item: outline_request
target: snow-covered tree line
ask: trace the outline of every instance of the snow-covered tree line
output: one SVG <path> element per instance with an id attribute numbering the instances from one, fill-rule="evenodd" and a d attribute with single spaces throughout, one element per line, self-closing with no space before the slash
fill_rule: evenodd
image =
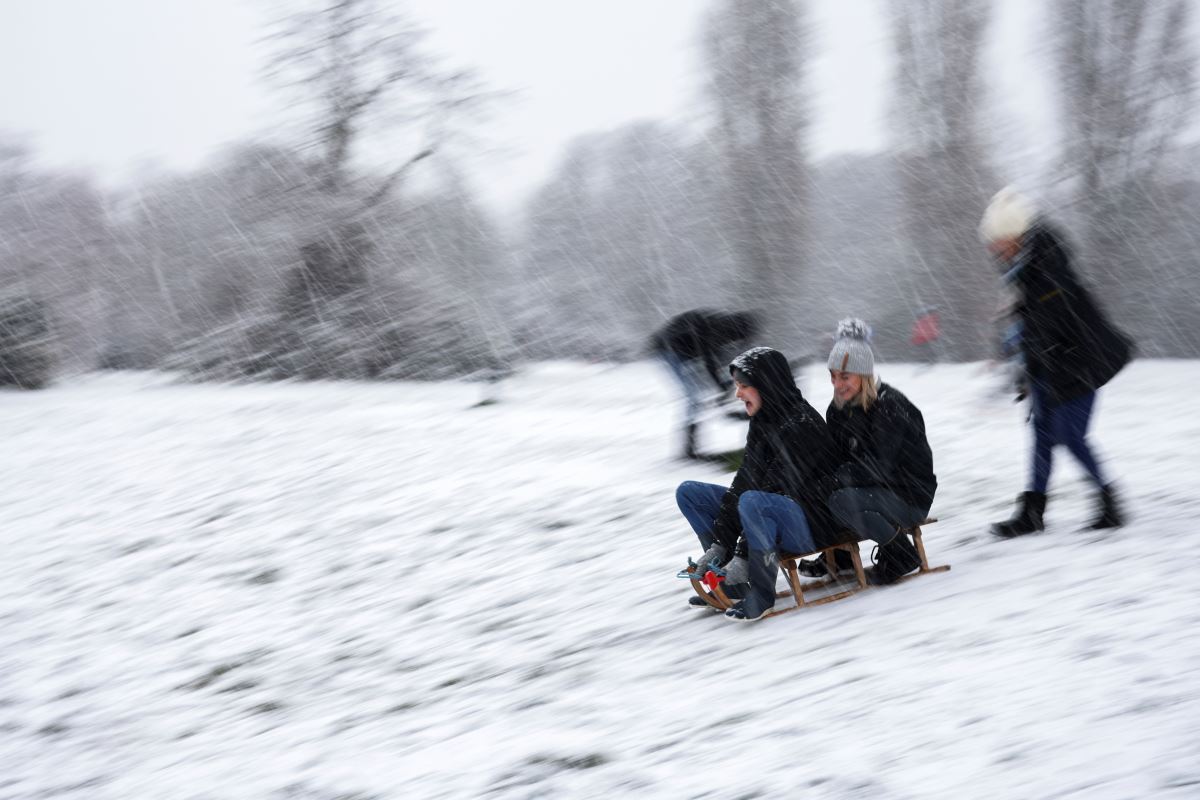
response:
<path id="1" fill-rule="evenodd" d="M 897 0 L 887 6 L 893 54 L 888 152 L 812 163 L 803 135 L 810 120 L 804 62 L 812 53 L 801 1 L 715 2 L 703 33 L 709 122 L 698 131 L 649 122 L 579 139 L 533 203 L 518 262 L 557 314 L 539 313 L 537 337 L 579 352 L 636 353 L 653 323 L 694 305 L 738 306 L 766 312 L 771 342 L 792 352 L 816 354 L 838 317 L 851 313 L 873 320 L 877 347 L 889 358 L 913 357 L 908 333 L 921 308 L 938 306 L 943 322 L 943 356 L 957 361 L 992 357 L 1003 322 L 994 317 L 1003 300 L 999 276 L 978 239 L 977 225 L 991 193 L 1018 176 L 1079 250 L 1078 264 L 1104 304 L 1147 356 L 1196 356 L 1200 349 L 1195 200 L 1200 197 L 1199 145 L 1187 143 L 1200 121 L 1194 114 L 1197 27 L 1188 1 L 1057 0 L 1047 5 L 1019 48 L 1008 47 L 997 65 L 985 64 L 995 0 Z M 1005 159 L 994 124 L 997 98 L 987 69 L 1042 48 L 1053 53 L 1043 77 L 1057 99 L 1060 135 L 1037 148 L 1060 156 L 1046 175 Z M 605 320 L 605 324 L 575 325 L 580 318 Z"/>
<path id="2" fill-rule="evenodd" d="M 244 142 L 196 173 L 153 176 L 117 193 L 102 192 L 89 178 L 37 168 L 32 148 L 12 136 L 0 139 L 0 272 L 10 304 L 0 304 L 0 331 L 40 331 L 32 363 L 44 365 L 52 348 L 58 369 L 171 367 L 204 378 L 437 377 L 506 371 L 518 360 L 565 357 L 620 359 L 641 355 L 650 332 L 671 314 L 702 305 L 762 312 L 773 344 L 798 355 L 817 354 L 837 317 L 853 313 L 873 320 L 877 347 L 889 358 L 909 357 L 907 332 L 918 309 L 935 304 L 942 310 L 947 358 L 974 359 L 992 355 L 999 284 L 974 231 L 987 198 L 1013 170 L 993 153 L 982 62 L 992 7 L 988 0 L 895 2 L 889 18 L 895 57 L 890 151 L 813 163 L 805 147 L 811 112 L 805 71 L 812 40 L 801 1 L 713 2 L 700 41 L 706 77 L 703 125 L 648 120 L 580 137 L 568 146 L 555 171 L 504 232 L 474 196 L 455 145 L 480 128 L 478 113 L 497 103 L 468 72 L 451 70 L 423 50 L 421 30 L 376 0 L 317 0 L 270 31 L 270 77 L 296 100 L 296 142 Z M 1196 71 L 1188 3 L 1055 1 L 1039 39 L 1055 46 L 1055 68 L 1046 75 L 1059 97 L 1061 160 L 1035 187 L 1081 251 L 1080 268 L 1146 355 L 1196 356 L 1200 350 L 1200 272 L 1195 269 L 1200 146 L 1186 144 Z"/>

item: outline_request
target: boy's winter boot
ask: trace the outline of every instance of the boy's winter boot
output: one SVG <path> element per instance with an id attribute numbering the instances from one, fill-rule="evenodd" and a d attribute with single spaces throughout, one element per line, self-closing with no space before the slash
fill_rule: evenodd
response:
<path id="1" fill-rule="evenodd" d="M 1009 538 L 1044 530 L 1043 518 L 1046 501 L 1046 495 L 1038 492 L 1024 492 L 1018 499 L 1020 505 L 1017 514 L 1012 518 L 1004 522 L 993 524 L 991 530 L 992 534 L 1002 537 Z"/>
<path id="2" fill-rule="evenodd" d="M 1120 510 L 1113 485 L 1103 487 L 1100 494 L 1101 510 L 1099 517 L 1090 525 L 1090 529 L 1096 530 L 1120 527 L 1123 523 L 1123 516 Z"/>
<path id="3" fill-rule="evenodd" d="M 888 585 L 894 583 L 904 576 L 920 568 L 921 564 L 920 556 L 909 536 L 901 531 L 894 538 L 885 544 L 878 544 L 873 555 L 876 564 L 867 572 L 868 583 L 872 585 Z"/>
<path id="4" fill-rule="evenodd" d="M 779 566 L 777 551 L 755 551 L 751 550 L 748 557 L 749 571 L 749 589 L 744 600 L 733 608 L 726 611 L 726 616 L 737 621 L 750 621 L 759 619 L 773 608 L 775 600 L 775 589 Z"/>

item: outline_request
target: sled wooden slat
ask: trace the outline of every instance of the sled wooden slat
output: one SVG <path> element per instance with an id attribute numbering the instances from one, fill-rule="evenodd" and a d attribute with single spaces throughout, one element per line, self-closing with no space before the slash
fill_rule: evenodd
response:
<path id="1" fill-rule="evenodd" d="M 719 582 L 713 588 L 713 593 L 724 609 L 731 608 L 733 604 L 730 598 L 725 594 Z"/>
<path id="2" fill-rule="evenodd" d="M 780 563 L 791 591 L 776 592 L 779 598 L 790 596 L 795 598 L 794 604 L 783 608 L 776 608 L 764 616 L 772 616 L 812 605 L 819 605 L 847 598 L 865 589 L 876 588 L 868 584 L 858 545 L 864 540 L 841 544 L 804 554 L 781 554 Z M 899 583 L 926 573 L 949 571 L 949 564 L 930 567 L 924 546 L 922 527 L 936 522 L 937 518 L 928 518 L 912 528 L 902 529 L 902 533 L 912 536 L 920 561 L 918 570 L 893 582 Z M 854 571 L 849 587 L 833 593 L 810 599 L 804 593 L 832 587 L 846 581 L 839 575 L 836 565 L 836 553 L 840 549 L 851 554 Z M 813 556 L 824 558 L 829 574 L 823 578 L 802 582 L 798 572 L 798 560 Z"/>
<path id="3" fill-rule="evenodd" d="M 862 589 L 850 589 L 838 593 L 807 601 L 802 605 L 790 605 L 782 608 L 776 607 L 762 616 L 762 618 L 766 618 L 780 615 L 789 612 L 812 606 L 820 605 L 847 598 L 858 593 Z"/>
<path id="4" fill-rule="evenodd" d="M 690 582 L 694 591 L 712 607 L 719 610 L 723 610 L 729 608 L 728 598 L 725 598 L 726 603 L 722 604 L 721 600 L 714 594 L 706 590 L 699 580 L 692 578 Z"/>
<path id="5" fill-rule="evenodd" d="M 851 549 L 852 560 L 855 570 L 856 580 L 860 586 L 867 586 L 864 568 L 861 559 L 858 547 L 856 546 Z"/>
<path id="6" fill-rule="evenodd" d="M 869 588 L 879 588 L 868 584 L 858 545 L 868 539 L 840 544 L 806 553 L 794 554 L 780 554 L 780 567 L 784 574 L 789 589 L 776 592 L 776 598 L 794 597 L 795 603 L 782 608 L 777 606 L 762 618 L 774 616 L 810 606 L 820 605 L 847 598 Z M 902 529 L 900 533 L 912 536 L 920 561 L 919 569 L 888 585 L 894 585 L 925 574 L 949 571 L 950 565 L 929 566 L 924 545 L 922 527 L 937 522 L 937 518 L 928 518 L 910 528 Z M 811 599 L 806 598 L 805 593 L 836 586 L 847 581 L 839 577 L 836 565 L 836 553 L 839 549 L 850 553 L 854 567 L 854 573 L 849 587 L 836 592 Z M 694 578 L 691 583 L 694 590 L 712 607 L 722 611 L 734 605 L 718 584 L 711 592 L 698 580 Z M 815 556 L 825 560 L 829 573 L 824 577 L 803 582 L 798 570 L 798 560 Z"/>

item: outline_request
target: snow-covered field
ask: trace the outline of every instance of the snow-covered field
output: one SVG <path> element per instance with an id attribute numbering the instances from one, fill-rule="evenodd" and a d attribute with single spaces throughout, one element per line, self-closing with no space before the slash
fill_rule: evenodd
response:
<path id="1" fill-rule="evenodd" d="M 941 484 L 926 541 L 931 560 L 953 570 L 748 626 L 685 605 L 691 589 L 672 575 L 699 548 L 674 506 L 673 489 L 683 479 L 729 481 L 716 468 L 673 461 L 675 398 L 664 376 L 650 363 L 616 368 L 561 364 L 535 367 L 505 386 L 502 403 L 474 408 L 481 388 L 470 384 L 185 386 L 151 374 L 83 378 L 40 393 L 2 393 L 0 492 L 0 798 L 409 798 L 520 797 L 1200 798 L 1200 416 L 1200 362 L 1136 362 L 1101 394 L 1093 438 L 1123 490 L 1133 521 L 1121 531 L 1100 536 L 1077 529 L 1093 513 L 1091 492 L 1066 454 L 1059 455 L 1045 534 L 1004 543 L 986 535 L 987 523 L 1007 516 L 1027 470 L 1022 414 L 976 366 L 883 367 L 882 377 L 906 392 L 925 412 Z M 738 444 L 744 428 L 723 420 L 706 429 L 710 446 Z M 802 386 L 820 410 L 831 395 L 825 374 L 814 368 Z"/>

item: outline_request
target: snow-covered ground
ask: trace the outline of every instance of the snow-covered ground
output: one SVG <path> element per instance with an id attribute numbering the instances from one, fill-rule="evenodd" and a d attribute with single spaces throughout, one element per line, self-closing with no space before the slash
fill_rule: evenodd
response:
<path id="1" fill-rule="evenodd" d="M 1020 412 L 976 366 L 883 367 L 883 374 L 925 412 L 941 484 L 926 541 L 931 560 L 953 570 L 748 626 L 685 605 L 691 589 L 672 575 L 698 546 L 673 504 L 681 479 L 729 480 L 715 468 L 672 461 L 675 399 L 665 377 L 650 363 L 616 368 L 560 364 L 535 367 L 505 386 L 502 403 L 475 408 L 481 388 L 471 384 L 186 386 L 148 375 L 93 376 L 38 393 L 2 393 L 0 491 L 0 798 L 405 798 L 522 797 L 1200 798 L 1200 417 L 1200 362 L 1143 362 L 1132 365 L 1101 395 L 1093 438 L 1124 492 L 1133 523 L 1110 535 L 1080 532 L 1094 501 L 1074 464 L 1059 456 L 1045 534 L 1004 543 L 986 535 L 987 523 L 1007 516 L 1026 473 L 1027 434 Z M 739 443 L 741 424 L 715 420 L 705 431 L 712 447 Z M 829 401 L 828 377 L 814 368 L 802 385 L 818 409 Z"/>

